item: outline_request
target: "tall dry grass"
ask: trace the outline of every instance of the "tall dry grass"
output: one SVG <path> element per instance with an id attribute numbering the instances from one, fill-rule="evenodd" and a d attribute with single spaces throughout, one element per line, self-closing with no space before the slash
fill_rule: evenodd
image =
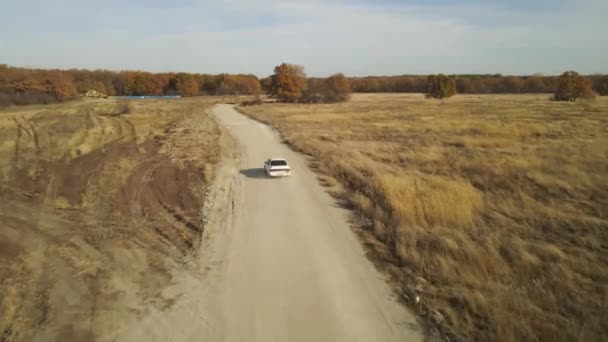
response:
<path id="1" fill-rule="evenodd" d="M 443 103 L 424 99 L 422 95 L 357 95 L 348 103 L 326 105 L 266 104 L 241 108 L 246 114 L 275 126 L 293 147 L 313 156 L 313 166 L 326 177 L 324 183 L 336 182 L 343 190 L 335 191 L 362 215 L 363 236 L 381 265 L 393 275 L 404 295 L 411 299 L 418 295 L 422 302 L 410 305 L 445 336 L 473 340 L 496 340 L 599 341 L 608 334 L 608 98 L 572 103 L 549 102 L 549 95 L 458 96 Z"/>

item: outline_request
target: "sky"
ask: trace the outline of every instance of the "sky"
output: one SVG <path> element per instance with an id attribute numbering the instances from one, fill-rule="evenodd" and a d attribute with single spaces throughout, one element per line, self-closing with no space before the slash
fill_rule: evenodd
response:
<path id="1" fill-rule="evenodd" d="M 99 1 L 45 0 L 3 0 L 0 9 L 0 64 L 28 67 L 163 71 L 210 73 L 251 73 L 262 77 L 271 74 L 274 66 L 283 62 L 303 65 L 309 76 L 326 76 L 340 71 L 350 76 L 444 73 L 453 74 L 498 73 L 516 75 L 539 73 L 550 75 L 572 70 L 587 74 L 608 72 L 608 0 L 427 0 L 398 1 L 394 0 L 310 0 L 306 1 L 246 0 L 211 1 L 195 0 L 103 0 Z"/>

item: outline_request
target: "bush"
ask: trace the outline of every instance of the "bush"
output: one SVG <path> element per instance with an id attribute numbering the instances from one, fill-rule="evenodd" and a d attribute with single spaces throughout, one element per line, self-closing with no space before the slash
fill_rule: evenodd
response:
<path id="1" fill-rule="evenodd" d="M 605 78 L 601 80 L 598 88 L 598 92 L 600 96 L 608 96 L 608 78 Z"/>
<path id="2" fill-rule="evenodd" d="M 325 80 L 323 88 L 324 98 L 324 102 L 342 102 L 347 101 L 350 97 L 351 91 L 351 87 L 349 81 L 343 74 L 339 73 L 332 76 Z"/>
<path id="3" fill-rule="evenodd" d="M 426 97 L 429 98 L 441 99 L 448 98 L 456 94 L 456 88 L 454 80 L 442 74 L 432 75 L 428 76 L 427 81 L 427 92 Z"/>
<path id="4" fill-rule="evenodd" d="M 351 94 L 351 90 L 350 81 L 343 74 L 339 73 L 332 76 L 326 79 L 313 78 L 309 78 L 307 88 L 303 92 L 300 102 L 309 103 L 331 103 L 348 101 Z"/>
<path id="5" fill-rule="evenodd" d="M 8 94 L 0 93 L 0 107 L 8 106 L 12 104 L 11 100 L 10 99 Z"/>
<path id="6" fill-rule="evenodd" d="M 321 103 L 324 101 L 323 80 L 318 78 L 311 78 L 307 80 L 307 88 L 303 91 L 302 96 L 298 101 L 305 103 Z"/>
<path id="7" fill-rule="evenodd" d="M 557 89 L 554 96 L 554 101 L 568 101 L 575 102 L 579 98 L 593 98 L 594 94 L 592 89 L 592 85 L 591 81 L 583 77 L 574 71 L 566 71 L 559 77 L 558 82 Z"/>
<path id="8" fill-rule="evenodd" d="M 262 98 L 258 95 L 257 94 L 253 100 L 243 101 L 239 104 L 242 106 L 247 106 L 260 105 L 263 103 Z"/>
<path id="9" fill-rule="evenodd" d="M 18 92 L 17 93 L 11 92 L 0 93 L 0 106 L 21 105 L 46 104 L 56 103 L 58 102 L 57 98 L 49 94 L 37 92 Z"/>

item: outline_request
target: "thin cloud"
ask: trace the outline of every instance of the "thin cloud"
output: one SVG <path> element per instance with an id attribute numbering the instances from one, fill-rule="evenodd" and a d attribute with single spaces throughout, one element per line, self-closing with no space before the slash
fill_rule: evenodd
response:
<path id="1" fill-rule="evenodd" d="M 275 64 L 286 61 L 305 65 L 309 74 L 321 76 L 340 71 L 352 75 L 446 72 L 451 73 L 491 73 L 520 74 L 538 72 L 553 74 L 566 69 L 576 69 L 583 73 L 606 72 L 608 38 L 602 33 L 608 31 L 608 26 L 601 16 L 608 8 L 605 1 L 564 1 L 557 4 L 546 1 L 432 1 L 428 2 L 414 1 L 406 3 L 391 1 L 254 1 L 233 0 L 220 2 L 198 1 L 183 1 L 176 4 L 158 1 L 125 3 L 111 0 L 96 8 L 87 8 L 83 3 L 64 0 L 50 4 L 45 1 L 27 1 L 8 3 L 0 16 L 0 43 L 3 51 L 0 63 L 47 67 L 76 67 L 122 69 L 142 69 L 154 71 L 233 72 L 267 75 Z"/>

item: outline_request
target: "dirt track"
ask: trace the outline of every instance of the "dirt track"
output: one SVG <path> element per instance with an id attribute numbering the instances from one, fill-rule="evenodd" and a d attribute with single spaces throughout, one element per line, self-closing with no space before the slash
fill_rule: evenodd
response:
<path id="1" fill-rule="evenodd" d="M 175 305 L 166 310 L 157 310 L 119 334 L 117 340 L 176 341 L 196 340 L 207 341 L 413 341 L 422 339 L 422 333 L 414 318 L 396 301 L 384 279 L 366 258 L 363 249 L 347 223 L 347 215 L 321 187 L 315 176 L 307 167 L 305 157 L 288 149 L 268 127 L 247 118 L 227 105 L 218 105 L 213 110 L 220 123 L 237 139 L 240 146 L 240 156 L 224 164 L 214 188 L 216 214 L 207 227 L 206 244 L 199 256 L 199 273 L 182 273 L 164 294 L 181 296 Z M 261 168 L 264 160 L 271 156 L 287 157 L 292 167 L 293 176 L 282 179 L 267 179 Z"/>

